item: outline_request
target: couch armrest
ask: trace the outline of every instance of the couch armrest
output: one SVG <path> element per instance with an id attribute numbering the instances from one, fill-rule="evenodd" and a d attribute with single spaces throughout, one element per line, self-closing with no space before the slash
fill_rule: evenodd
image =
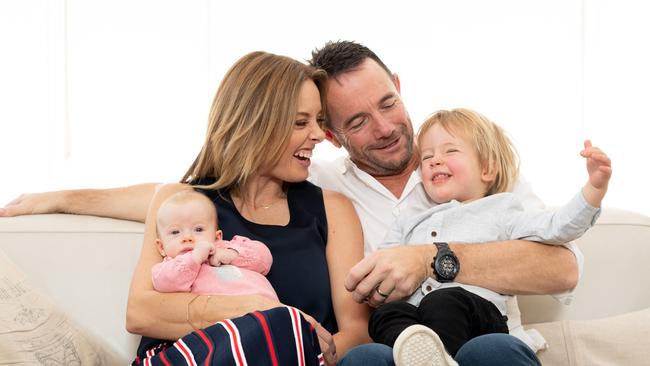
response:
<path id="1" fill-rule="evenodd" d="M 126 363 L 134 356 L 139 337 L 127 333 L 125 329 L 126 302 L 132 273 L 139 255 L 143 234 L 143 224 L 134 222 L 89 216 L 56 214 L 24 216 L 9 218 L 0 218 L 0 248 L 26 276 L 32 285 L 40 289 L 82 329 L 105 341 L 105 346 L 117 352 Z"/>
<path id="2" fill-rule="evenodd" d="M 645 282 L 650 276 L 650 266 L 646 263 L 650 255 L 650 218 L 641 214 L 617 209 L 605 209 L 595 226 L 576 242 L 585 255 L 585 267 L 572 303 L 569 307 L 562 305 L 549 296 L 518 296 L 523 323 L 537 323 L 571 319 L 576 320 L 596 319 L 630 312 L 650 307 L 650 289 Z"/>

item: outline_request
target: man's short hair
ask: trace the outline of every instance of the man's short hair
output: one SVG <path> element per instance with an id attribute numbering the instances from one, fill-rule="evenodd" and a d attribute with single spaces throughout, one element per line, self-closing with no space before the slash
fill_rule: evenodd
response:
<path id="1" fill-rule="evenodd" d="M 322 48 L 312 51 L 312 57 L 309 63 L 313 66 L 324 70 L 328 73 L 328 78 L 334 78 L 343 73 L 351 71 L 357 68 L 366 58 L 370 58 L 376 62 L 386 71 L 388 75 L 392 77 L 392 73 L 389 69 L 373 51 L 361 44 L 351 41 L 328 41 Z"/>

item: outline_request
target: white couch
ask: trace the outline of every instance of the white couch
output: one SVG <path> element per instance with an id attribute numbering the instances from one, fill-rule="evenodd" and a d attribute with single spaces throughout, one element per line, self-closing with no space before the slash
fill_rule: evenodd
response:
<path id="1" fill-rule="evenodd" d="M 25 274 L 27 283 L 49 298 L 69 319 L 77 331 L 76 336 L 87 337 L 89 348 L 102 355 L 83 359 L 82 364 L 116 363 L 127 364 L 135 353 L 138 337 L 125 331 L 125 309 L 131 274 L 137 260 L 142 239 L 143 225 L 138 223 L 97 217 L 56 214 L 0 218 L 0 249 L 19 271 Z M 538 354 L 545 365 L 650 364 L 650 287 L 647 283 L 650 278 L 650 218 L 628 211 L 606 209 L 595 226 L 578 242 L 585 255 L 585 269 L 572 306 L 564 306 L 547 296 L 519 296 L 523 324 L 542 323 L 534 325 L 549 342 L 549 348 Z M 17 352 L 2 339 L 4 325 L 0 314 L 0 355 Z M 3 288 L 11 285 L 0 267 L 0 306 L 3 305 Z M 24 315 L 26 306 L 22 304 L 20 310 Z M 68 357 L 62 350 L 58 357 Z M 82 353 L 82 346 L 74 352 Z"/>

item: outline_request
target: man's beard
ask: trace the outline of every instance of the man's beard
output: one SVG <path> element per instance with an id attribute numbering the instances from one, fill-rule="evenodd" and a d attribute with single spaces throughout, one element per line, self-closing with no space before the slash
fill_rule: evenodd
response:
<path id="1" fill-rule="evenodd" d="M 407 126 L 403 125 L 397 134 L 406 137 L 406 148 L 400 157 L 396 160 L 385 160 L 375 154 L 377 147 L 381 147 L 386 141 L 394 140 L 397 136 L 393 135 L 376 144 L 366 147 L 362 150 L 353 149 L 347 142 L 344 147 L 348 150 L 351 160 L 361 169 L 373 176 L 378 177 L 395 175 L 401 173 L 408 167 L 414 152 L 414 140 L 413 133 L 409 131 Z"/>

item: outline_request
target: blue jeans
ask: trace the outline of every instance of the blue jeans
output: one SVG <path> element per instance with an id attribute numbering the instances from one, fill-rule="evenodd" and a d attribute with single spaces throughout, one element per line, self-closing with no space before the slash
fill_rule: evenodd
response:
<path id="1" fill-rule="evenodd" d="M 492 333 L 473 338 L 461 347 L 456 355 L 455 360 L 462 366 L 494 366 L 511 365 L 542 366 L 533 351 L 520 340 L 508 334 Z M 371 343 L 358 346 L 350 350 L 339 362 L 337 366 L 394 366 L 391 348 L 385 345 L 376 343 Z"/>

